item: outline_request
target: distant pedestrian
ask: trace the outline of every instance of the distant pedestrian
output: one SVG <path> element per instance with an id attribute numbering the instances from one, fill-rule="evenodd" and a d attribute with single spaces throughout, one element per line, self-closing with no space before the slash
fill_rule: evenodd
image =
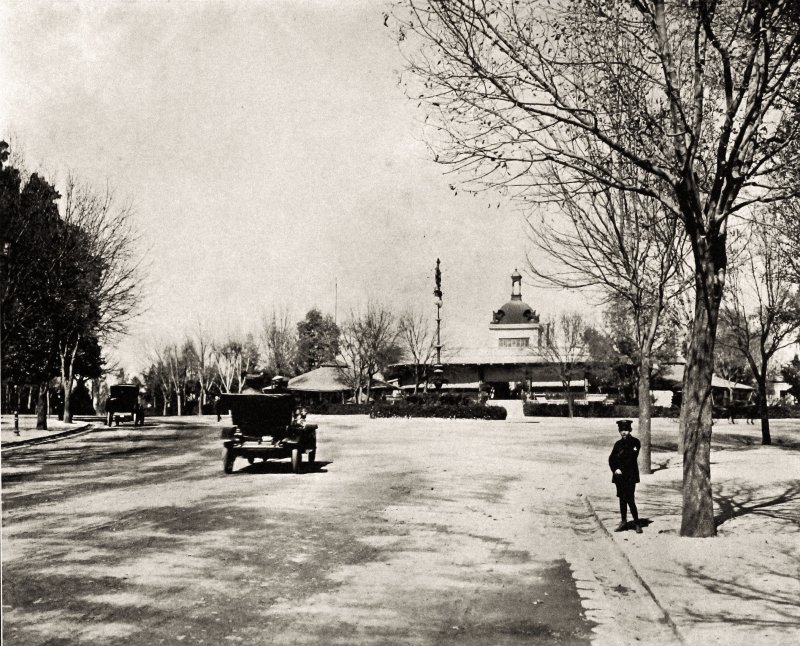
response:
<path id="1" fill-rule="evenodd" d="M 65 403 L 63 390 L 60 387 L 56 392 L 56 407 L 57 417 L 59 421 L 63 421 L 65 412 Z"/>
<path id="2" fill-rule="evenodd" d="M 216 395 L 213 404 L 214 412 L 216 415 L 218 423 L 221 420 L 221 399 L 219 395 Z"/>
<path id="3" fill-rule="evenodd" d="M 622 531 L 627 528 L 627 510 L 630 509 L 636 533 L 642 533 L 635 498 L 636 483 L 640 482 L 638 466 L 638 458 L 640 450 L 640 441 L 631 435 L 632 431 L 632 420 L 618 420 L 617 424 L 619 433 L 621 437 L 615 444 L 608 458 L 609 466 L 613 473 L 612 481 L 616 486 L 620 512 L 621 520 L 615 531 Z"/>

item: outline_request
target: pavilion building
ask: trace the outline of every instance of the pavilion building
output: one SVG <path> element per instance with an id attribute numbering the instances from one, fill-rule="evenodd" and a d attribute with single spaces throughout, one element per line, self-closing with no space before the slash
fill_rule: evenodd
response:
<path id="1" fill-rule="evenodd" d="M 443 389 L 461 391 L 487 390 L 497 399 L 517 398 L 524 392 L 534 395 L 563 397 L 563 385 L 559 379 L 558 368 L 546 351 L 548 327 L 541 323 L 539 314 L 522 299 L 521 288 L 522 277 L 516 269 L 511 276 L 511 299 L 493 312 L 489 326 L 489 341 L 484 347 L 470 348 L 452 348 L 443 350 L 441 363 L 444 377 Z M 404 388 L 414 387 L 414 364 L 401 363 L 392 366 L 390 372 Z M 585 398 L 587 387 L 585 368 L 575 370 L 580 376 L 572 381 L 570 386 L 576 399 Z"/>
<path id="2" fill-rule="evenodd" d="M 522 277 L 516 269 L 511 276 L 511 298 L 494 312 L 488 327 L 488 342 L 481 347 L 471 348 L 450 347 L 442 350 L 441 364 L 444 382 L 441 389 L 459 392 L 488 391 L 495 400 L 519 399 L 524 391 L 529 398 L 537 400 L 562 401 L 565 395 L 556 359 L 548 349 L 548 324 L 541 322 L 539 314 L 522 299 L 521 288 Z M 684 364 L 680 359 L 675 362 L 662 365 L 653 376 L 652 393 L 657 405 L 668 407 L 680 400 Z M 589 382 L 598 367 L 586 355 L 574 365 L 570 388 L 574 402 L 606 399 L 606 395 L 599 393 L 589 393 Z M 712 385 L 712 393 L 715 403 L 723 406 L 736 401 L 748 401 L 752 396 L 753 389 L 749 385 L 730 382 L 714 374 Z M 390 366 L 386 375 L 407 391 L 415 388 L 415 364 L 406 362 Z M 428 365 L 428 376 L 432 376 L 434 366 Z"/>

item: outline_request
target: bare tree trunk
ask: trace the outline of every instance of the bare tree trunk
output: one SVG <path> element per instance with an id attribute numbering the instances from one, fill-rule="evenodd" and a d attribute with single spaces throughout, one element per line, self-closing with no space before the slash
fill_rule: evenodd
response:
<path id="1" fill-rule="evenodd" d="M 91 380 L 92 387 L 91 394 L 93 409 L 96 415 L 99 410 L 99 379 L 96 378 Z"/>
<path id="2" fill-rule="evenodd" d="M 161 387 L 163 401 L 162 408 L 162 415 L 167 417 L 169 402 L 169 394 L 168 389 Z"/>
<path id="3" fill-rule="evenodd" d="M 70 352 L 65 351 L 61 352 L 61 370 L 64 408 L 63 411 L 63 420 L 67 423 L 72 423 L 72 416 L 70 403 L 71 399 L 72 385 L 74 374 L 74 362 L 80 336 Z"/>
<path id="4" fill-rule="evenodd" d="M 61 386 L 63 391 L 63 419 L 65 423 L 72 423 L 72 416 L 70 403 L 72 387 L 72 376 L 71 371 L 64 372 L 66 371 L 62 367 L 62 382 Z"/>
<path id="5" fill-rule="evenodd" d="M 769 414 L 767 397 L 766 374 L 766 370 L 761 374 L 757 375 L 756 381 L 757 383 L 757 403 L 759 415 L 761 423 L 762 445 L 771 445 L 771 437 L 769 425 Z"/>
<path id="6" fill-rule="evenodd" d="M 651 360 L 649 355 L 642 354 L 640 361 L 638 389 L 639 408 L 638 423 L 639 438 L 641 443 L 639 462 L 640 471 L 644 474 L 652 474 L 651 451 L 651 430 L 652 408 L 650 389 L 651 379 L 650 375 L 651 369 Z"/>
<path id="7" fill-rule="evenodd" d="M 695 249 L 697 284 L 695 303 L 695 313 L 684 382 L 684 393 L 681 416 L 681 424 L 683 435 L 683 508 L 680 535 L 692 537 L 708 537 L 716 535 L 713 511 L 710 471 L 710 446 L 712 430 L 712 383 L 714 359 L 714 347 L 726 265 L 725 246 L 725 236 L 709 234 L 705 247 Z"/>
<path id="8" fill-rule="evenodd" d="M 64 423 L 72 423 L 72 415 L 70 403 L 72 388 L 72 377 L 70 376 L 67 383 L 62 383 L 62 387 L 64 392 L 63 419 Z"/>
<path id="9" fill-rule="evenodd" d="M 37 421 L 36 430 L 47 430 L 47 418 L 48 404 L 47 399 L 48 381 L 40 381 L 36 407 Z"/>
<path id="10" fill-rule="evenodd" d="M 564 385 L 565 389 L 565 395 L 567 402 L 568 410 L 568 414 L 569 418 L 574 418 L 574 407 L 573 398 L 570 386 L 570 379 L 568 378 L 562 381 Z"/>

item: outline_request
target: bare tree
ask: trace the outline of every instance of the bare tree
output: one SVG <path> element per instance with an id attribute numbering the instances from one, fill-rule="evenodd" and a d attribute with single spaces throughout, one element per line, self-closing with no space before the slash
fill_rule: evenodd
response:
<path id="1" fill-rule="evenodd" d="M 782 247 L 781 252 L 784 260 L 792 270 L 792 279 L 796 284 L 800 284 L 800 199 L 791 199 L 777 205 L 774 214 L 777 228 L 782 232 L 780 239 Z M 800 181 L 796 178 L 789 176 L 786 181 Z M 800 173 L 800 167 L 796 170 Z"/>
<path id="2" fill-rule="evenodd" d="M 155 408 L 160 394 L 162 403 L 162 415 L 166 416 L 171 402 L 171 394 L 172 392 L 167 374 L 166 367 L 160 357 L 164 353 L 161 349 L 150 352 L 151 358 L 151 365 L 143 375 L 143 377 L 149 398 L 152 402 Z"/>
<path id="3" fill-rule="evenodd" d="M 398 325 L 399 337 L 403 348 L 413 363 L 415 384 L 413 392 L 418 393 L 419 386 L 423 381 L 427 382 L 429 369 L 435 357 L 436 343 L 435 331 L 428 317 L 422 312 L 408 310 L 401 315 Z"/>
<path id="4" fill-rule="evenodd" d="M 715 374 L 730 382 L 735 383 L 745 383 L 751 380 L 752 376 L 747 360 L 737 348 L 737 332 L 727 324 L 727 317 L 724 310 L 720 322 L 717 341 L 715 348 Z M 733 385 L 728 385 L 729 400 L 733 401 L 734 393 Z"/>
<path id="5" fill-rule="evenodd" d="M 171 405 L 173 396 L 175 397 L 177 415 L 182 415 L 182 391 L 186 373 L 186 363 L 180 352 L 177 344 L 172 342 L 157 344 L 150 349 L 151 361 L 151 379 L 161 389 L 164 400 L 164 406 L 163 413 L 166 415 Z"/>
<path id="6" fill-rule="evenodd" d="M 81 344 L 87 342 L 87 336 L 108 342 L 125 331 L 128 322 L 136 315 L 140 299 L 141 259 L 136 256 L 137 237 L 134 232 L 132 206 L 118 203 L 113 190 L 108 187 L 100 194 L 71 176 L 67 180 L 63 218 L 64 224 L 60 247 L 61 265 L 79 266 L 73 274 L 62 277 L 74 285 L 81 284 L 83 289 L 73 292 L 80 302 L 69 303 L 72 314 L 60 328 L 58 343 L 64 403 L 64 420 L 71 423 L 70 400 L 74 378 L 74 367 L 76 355 Z"/>
<path id="7" fill-rule="evenodd" d="M 752 238 L 746 243 L 744 262 L 731 272 L 729 289 L 720 316 L 729 333 L 721 337 L 721 343 L 729 343 L 746 361 L 754 377 L 757 391 L 757 401 L 761 422 L 762 444 L 771 444 L 767 390 L 770 362 L 778 351 L 798 342 L 800 327 L 800 298 L 791 267 L 782 253 L 784 248 L 773 217 L 761 213 L 752 220 Z"/>
<path id="8" fill-rule="evenodd" d="M 230 335 L 224 343 L 215 344 L 213 351 L 214 363 L 224 392 L 234 392 L 234 383 L 238 392 L 241 392 L 244 387 L 244 381 L 243 376 L 256 368 L 259 360 L 259 352 L 252 334 L 247 333 L 243 338 L 236 335 Z"/>
<path id="9" fill-rule="evenodd" d="M 588 348 L 585 335 L 587 327 L 582 316 L 577 313 L 563 313 L 557 318 L 544 322 L 545 336 L 542 348 L 542 354 L 547 360 L 556 365 L 567 403 L 570 418 L 574 416 L 574 399 L 571 387 L 572 382 L 579 374 L 582 378 L 584 374 L 583 367 L 587 359 L 588 353 Z"/>
<path id="10" fill-rule="evenodd" d="M 241 372 L 243 347 L 241 343 L 233 339 L 229 339 L 225 342 L 214 346 L 213 351 L 213 355 L 215 366 L 223 392 L 233 392 L 234 383 L 239 379 Z"/>
<path id="11" fill-rule="evenodd" d="M 183 411 L 183 405 L 185 394 L 185 386 L 188 368 L 188 363 L 183 348 L 179 348 L 177 344 L 172 344 L 163 349 L 162 359 L 164 364 L 169 382 L 176 397 L 177 415 L 182 417 Z"/>
<path id="12" fill-rule="evenodd" d="M 269 372 L 274 375 L 281 375 L 290 376 L 295 374 L 297 349 L 296 326 L 290 323 L 288 311 L 279 312 L 272 310 L 269 314 L 265 314 L 262 318 L 260 339 L 264 352 L 266 365 Z"/>
<path id="13" fill-rule="evenodd" d="M 199 387 L 198 400 L 198 415 L 202 415 L 207 399 L 210 385 L 213 380 L 212 368 L 213 360 L 213 343 L 207 327 L 198 319 L 195 326 L 191 341 L 193 351 L 192 368 Z"/>
<path id="14" fill-rule="evenodd" d="M 260 352 L 253 333 L 246 333 L 242 346 L 241 361 L 241 368 L 239 384 L 239 392 L 244 386 L 244 381 L 241 377 L 256 370 L 260 362 Z"/>
<path id="15" fill-rule="evenodd" d="M 716 533 L 710 482 L 711 392 L 714 344 L 727 267 L 728 222 L 731 215 L 758 201 L 777 202 L 800 192 L 798 185 L 781 181 L 784 170 L 796 157 L 800 127 L 791 107 L 800 74 L 800 15 L 795 0 L 700 0 L 670 3 L 665 0 L 567 0 L 555 3 L 526 3 L 503 0 L 406 0 L 396 12 L 397 37 L 408 56 L 410 97 L 426 101 L 436 159 L 473 179 L 479 187 L 500 188 L 518 199 L 549 202 L 561 197 L 553 192 L 542 167 L 558 166 L 564 185 L 580 195 L 590 181 L 649 197 L 680 221 L 691 243 L 696 300 L 685 374 L 681 429 L 685 439 L 682 536 L 711 536 Z M 639 172 L 627 173 L 632 164 Z"/>
<path id="16" fill-rule="evenodd" d="M 651 473 L 651 375 L 653 367 L 653 353 L 668 303 L 675 296 L 685 290 L 686 282 L 683 271 L 686 237 L 677 219 L 663 210 L 660 203 L 647 196 L 611 188 L 595 181 L 594 192 L 576 194 L 562 181 L 559 167 L 552 167 L 551 172 L 555 189 L 560 189 L 563 197 L 559 210 L 559 226 L 550 226 L 540 217 L 529 217 L 530 237 L 536 249 L 545 255 L 545 263 L 537 256 L 527 258 L 530 272 L 547 283 L 568 289 L 599 288 L 607 298 L 624 305 L 632 319 L 636 352 L 633 358 L 638 364 L 639 435 L 641 439 L 640 468 L 646 474 Z M 552 263 L 559 269 L 547 269 Z M 635 173 L 637 168 L 631 167 L 629 172 Z"/>
<path id="17" fill-rule="evenodd" d="M 341 330 L 340 345 L 340 352 L 345 363 L 344 374 L 359 401 L 364 393 L 366 400 L 370 401 L 372 377 L 377 372 L 398 359 L 401 350 L 397 344 L 398 333 L 395 315 L 385 306 L 370 301 L 361 313 L 351 312 L 350 317 Z"/>

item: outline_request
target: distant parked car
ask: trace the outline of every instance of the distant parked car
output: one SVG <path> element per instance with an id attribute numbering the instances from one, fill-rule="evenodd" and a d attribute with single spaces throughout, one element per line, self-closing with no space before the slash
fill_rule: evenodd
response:
<path id="1" fill-rule="evenodd" d="M 144 408 L 139 401 L 139 387 L 134 384 L 118 384 L 110 386 L 110 396 L 106 403 L 106 423 L 108 427 L 115 423 L 118 426 L 121 421 L 133 421 L 135 426 L 143 426 L 144 422 Z"/>

